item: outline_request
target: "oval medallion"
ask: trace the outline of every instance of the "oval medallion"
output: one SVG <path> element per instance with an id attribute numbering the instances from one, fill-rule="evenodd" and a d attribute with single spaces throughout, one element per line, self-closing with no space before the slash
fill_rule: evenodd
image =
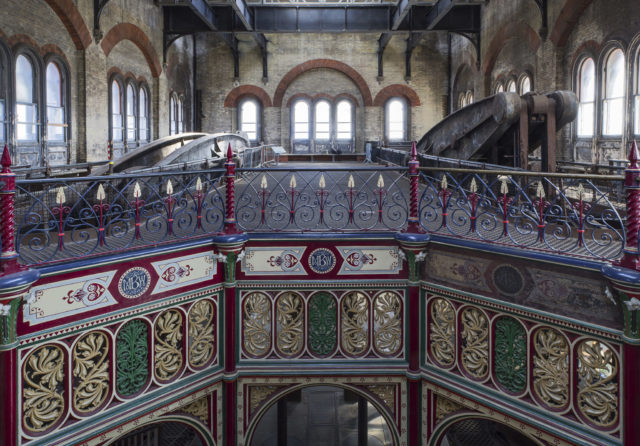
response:
<path id="1" fill-rule="evenodd" d="M 323 248 L 318 248 L 311 252 L 308 259 L 308 264 L 312 271 L 319 274 L 325 274 L 331 271 L 335 267 L 336 263 L 336 258 L 334 254 L 330 250 Z"/>

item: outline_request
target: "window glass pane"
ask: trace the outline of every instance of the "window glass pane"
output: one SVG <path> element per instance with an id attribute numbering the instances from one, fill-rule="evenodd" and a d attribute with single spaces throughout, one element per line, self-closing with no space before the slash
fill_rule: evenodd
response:
<path id="1" fill-rule="evenodd" d="M 639 135 L 640 133 L 640 95 L 636 95 L 634 98 L 634 114 L 635 118 L 634 127 L 634 134 Z"/>
<path id="2" fill-rule="evenodd" d="M 114 80 L 112 83 L 111 95 L 111 99 L 112 113 L 117 114 L 121 114 L 122 110 L 121 111 L 120 90 L 120 86 L 118 82 Z"/>
<path id="3" fill-rule="evenodd" d="M 579 104 L 578 110 L 577 127 L 577 132 L 578 136 L 583 137 L 589 137 L 593 136 L 594 120 L 594 102 L 583 102 Z"/>
<path id="4" fill-rule="evenodd" d="M 531 91 L 531 81 L 529 77 L 530 76 L 526 76 L 522 79 L 521 84 L 521 93 L 519 94 L 525 94 Z"/>
<path id="5" fill-rule="evenodd" d="M 387 118 L 388 128 L 387 134 L 389 139 L 394 140 L 400 140 L 404 139 L 405 119 L 405 106 L 404 102 L 398 99 L 392 99 L 388 104 L 387 110 L 388 114 Z"/>
<path id="6" fill-rule="evenodd" d="M 352 105 L 350 101 L 343 100 L 338 103 L 337 108 L 337 139 L 352 139 Z"/>
<path id="7" fill-rule="evenodd" d="M 47 109 L 47 135 L 49 141 L 56 141 L 60 142 L 65 140 L 64 123 L 64 108 L 60 107 L 56 107 L 48 106 Z"/>
<path id="8" fill-rule="evenodd" d="M 47 67 L 46 76 L 47 89 L 46 93 L 47 97 L 47 106 L 62 107 L 62 92 L 61 77 L 59 69 L 55 63 L 49 63 Z"/>
<path id="9" fill-rule="evenodd" d="M 147 115 L 147 98 L 146 91 L 144 88 L 140 88 L 139 91 L 139 103 L 138 112 L 140 117 L 146 117 Z"/>
<path id="10" fill-rule="evenodd" d="M 582 63 L 580 68 L 579 87 L 579 98 L 580 102 L 589 102 L 595 100 L 595 64 L 593 59 L 589 58 Z"/>
<path id="11" fill-rule="evenodd" d="M 127 115 L 135 116 L 135 93 L 133 88 L 131 84 L 127 85 Z"/>
<path id="12" fill-rule="evenodd" d="M 515 81 L 511 80 L 507 83 L 507 91 L 515 93 L 516 91 L 516 85 Z"/>
<path id="13" fill-rule="evenodd" d="M 309 107 L 307 103 L 303 101 L 297 101 L 294 106 L 294 139 L 309 139 L 309 127 L 308 123 L 309 119 Z"/>
<path id="14" fill-rule="evenodd" d="M 170 134 L 172 135 L 176 133 L 176 102 L 174 97 L 172 96 L 170 99 Z"/>
<path id="15" fill-rule="evenodd" d="M 624 84 L 625 80 L 624 65 L 624 55 L 620 49 L 613 50 L 607 59 L 606 67 L 605 94 L 606 98 L 622 97 L 624 94 Z"/>
<path id="16" fill-rule="evenodd" d="M 5 141 L 5 122 L 4 124 L 5 116 L 5 108 L 4 101 L 0 99 L 0 141 Z"/>
<path id="17" fill-rule="evenodd" d="M 242 124 L 247 123 L 256 123 L 257 113 L 257 107 L 253 101 L 245 101 L 242 105 L 241 114 L 241 118 Z"/>
<path id="18" fill-rule="evenodd" d="M 623 107 L 623 98 L 616 98 L 614 99 L 607 99 L 603 101 L 603 134 L 609 136 L 622 135 L 623 119 L 624 112 Z"/>
<path id="19" fill-rule="evenodd" d="M 315 139 L 330 139 L 330 104 L 326 101 L 320 101 L 315 106 Z"/>
<path id="20" fill-rule="evenodd" d="M 147 96 L 145 88 L 140 88 L 139 91 L 138 114 L 139 137 L 140 141 L 147 142 L 148 140 L 147 115 L 148 106 L 147 101 Z"/>
<path id="21" fill-rule="evenodd" d="M 183 115 L 184 111 L 183 107 L 184 107 L 183 99 L 181 97 L 178 101 L 177 112 L 177 116 L 178 120 L 177 129 L 178 133 L 182 133 L 184 131 L 183 124 Z"/>
<path id="22" fill-rule="evenodd" d="M 24 55 L 19 55 L 16 61 L 16 96 L 17 102 L 29 103 L 33 103 L 34 94 L 33 89 L 34 84 L 33 81 L 33 68 L 31 63 Z"/>
<path id="23" fill-rule="evenodd" d="M 20 104 L 19 102 L 16 106 L 17 117 L 16 115 L 16 123 L 17 137 L 18 141 L 37 141 L 37 108 L 35 104 Z"/>

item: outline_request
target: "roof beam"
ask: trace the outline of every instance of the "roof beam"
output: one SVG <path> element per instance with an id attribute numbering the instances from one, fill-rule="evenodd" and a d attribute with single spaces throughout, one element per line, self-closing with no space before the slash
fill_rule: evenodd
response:
<path id="1" fill-rule="evenodd" d="M 436 25 L 452 10 L 455 4 L 453 0 L 439 0 L 432 8 L 427 17 L 427 30 L 433 30 Z"/>

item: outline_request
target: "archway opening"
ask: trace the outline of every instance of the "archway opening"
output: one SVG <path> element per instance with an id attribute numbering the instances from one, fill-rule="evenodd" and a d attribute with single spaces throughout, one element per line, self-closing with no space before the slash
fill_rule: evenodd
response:
<path id="1" fill-rule="evenodd" d="M 364 397 L 350 390 L 332 386 L 313 386 L 301 389 L 288 394 L 281 398 L 264 413 L 254 431 L 250 446 L 292 446 L 296 445 L 323 446 L 390 446 L 394 444 L 392 434 L 386 420 L 376 407 Z"/>
<path id="2" fill-rule="evenodd" d="M 479 418 L 469 418 L 457 422 L 451 425 L 444 434 L 439 446 L 475 446 L 479 445 L 492 446 L 510 446 L 514 445 L 523 446 L 540 446 L 535 441 L 514 429 L 504 424 L 492 420 Z"/>
<path id="3" fill-rule="evenodd" d="M 172 421 L 167 422 L 159 422 L 144 426 L 129 433 L 109 445 L 112 446 L 191 446 L 205 446 L 201 437 L 193 427 L 183 423 Z"/>

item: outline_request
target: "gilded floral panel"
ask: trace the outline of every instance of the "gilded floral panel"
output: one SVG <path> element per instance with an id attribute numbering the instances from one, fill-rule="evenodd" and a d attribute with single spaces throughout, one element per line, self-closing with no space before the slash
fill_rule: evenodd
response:
<path id="1" fill-rule="evenodd" d="M 461 360 L 464 370 L 473 377 L 477 379 L 485 378 L 488 372 L 488 321 L 486 316 L 481 310 L 471 307 L 466 307 L 461 314 Z"/>
<path id="2" fill-rule="evenodd" d="M 169 380 L 176 376 L 182 368 L 183 362 L 183 318 L 182 314 L 179 310 L 174 309 L 163 312 L 159 315 L 155 323 L 154 350 L 154 372 L 157 379 L 164 381 Z"/>
<path id="3" fill-rule="evenodd" d="M 390 292 L 384 292 L 377 295 L 374 300 L 374 345 L 377 352 L 384 355 L 392 355 L 397 353 L 400 349 L 402 345 L 402 303 L 400 298 L 397 294 Z"/>
<path id="4" fill-rule="evenodd" d="M 455 336 L 456 332 L 455 323 L 455 311 L 452 304 L 446 300 L 441 298 L 436 298 L 431 303 L 430 309 L 429 342 L 429 348 L 433 359 L 443 366 L 452 366 L 455 360 Z"/>
<path id="5" fill-rule="evenodd" d="M 65 354 L 61 347 L 57 345 L 51 344 L 42 346 L 33 351 L 26 359 L 23 366 L 22 410 L 23 416 L 23 424 L 26 430 L 35 433 L 44 432 L 56 425 L 65 413 Z"/>
<path id="6" fill-rule="evenodd" d="M 618 361 L 612 349 L 607 345 L 596 340 L 584 340 L 577 346 L 578 388 L 577 403 L 579 412 L 592 423 L 602 427 L 612 426 L 618 421 L 619 411 Z"/>
<path id="7" fill-rule="evenodd" d="M 73 348 L 73 379 L 72 400 L 74 409 L 81 414 L 88 414 L 99 408 L 106 402 L 111 390 L 109 353 L 110 347 L 109 337 L 104 332 L 96 331 L 82 335 Z"/>
<path id="8" fill-rule="evenodd" d="M 343 297 L 341 304 L 341 344 L 344 351 L 350 355 L 360 355 L 366 352 L 369 344 L 368 340 L 369 326 L 369 302 L 367 296 L 363 293 L 355 291 L 347 294 Z"/>
<path id="9" fill-rule="evenodd" d="M 545 327 L 536 331 L 533 340 L 534 355 L 533 360 L 533 390 L 536 396 L 546 405 L 553 408 L 561 408 L 566 406 L 569 400 L 569 344 L 563 335 L 552 328 Z"/>
<path id="10" fill-rule="evenodd" d="M 266 355 L 271 348 L 271 301 L 269 297 L 261 292 L 250 293 L 244 300 L 243 305 L 243 320 L 242 324 L 243 330 L 243 337 L 242 341 L 243 349 L 248 355 L 255 357 L 260 357 Z"/>
<path id="11" fill-rule="evenodd" d="M 304 315 L 304 304 L 302 298 L 297 294 L 288 292 L 282 295 L 277 299 L 276 306 L 276 311 L 277 323 L 276 327 L 277 339 L 277 348 L 280 353 L 287 356 L 297 355 L 301 352 L 304 345 L 303 327 Z"/>
<path id="12" fill-rule="evenodd" d="M 216 326 L 215 321 L 216 311 L 213 302 L 209 300 L 201 300 L 192 305 L 188 315 L 189 328 L 188 333 L 188 357 L 190 365 L 197 368 L 206 365 L 214 356 L 216 352 L 216 345 L 215 330 Z"/>

